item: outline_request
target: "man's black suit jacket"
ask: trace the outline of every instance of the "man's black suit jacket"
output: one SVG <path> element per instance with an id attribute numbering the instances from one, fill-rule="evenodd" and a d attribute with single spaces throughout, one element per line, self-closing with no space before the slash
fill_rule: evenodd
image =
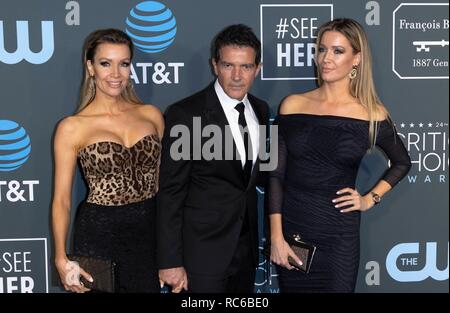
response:
<path id="1" fill-rule="evenodd" d="M 189 273 L 212 275 L 223 275 L 230 264 L 239 239 L 245 212 L 248 214 L 253 260 L 256 267 L 258 260 L 258 217 L 256 184 L 264 185 L 263 173 L 259 171 L 259 158 L 254 166 L 250 180 L 246 185 L 241 160 L 205 160 L 202 155 L 201 160 L 193 160 L 195 149 L 199 149 L 199 145 L 192 147 L 193 141 L 198 140 L 199 134 L 194 132 L 193 117 L 201 118 L 201 126 L 218 125 L 223 132 L 228 122 L 214 88 L 214 83 L 203 90 L 170 106 L 165 113 L 165 132 L 163 140 L 160 173 L 160 185 L 157 197 L 157 262 L 160 269 L 184 266 Z M 190 160 L 173 160 L 170 154 L 171 145 L 180 138 L 170 136 L 171 128 L 176 125 L 185 125 L 191 134 Z M 269 108 L 267 103 L 249 94 L 248 98 L 257 117 L 260 125 L 269 125 Z M 201 138 L 201 146 L 211 138 Z M 267 137 L 267 132 L 259 135 Z"/>

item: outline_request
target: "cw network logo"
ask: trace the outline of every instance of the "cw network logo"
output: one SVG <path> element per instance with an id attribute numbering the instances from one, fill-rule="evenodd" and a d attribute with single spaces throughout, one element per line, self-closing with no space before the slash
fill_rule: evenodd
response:
<path id="1" fill-rule="evenodd" d="M 126 33 L 131 37 L 134 44 L 138 49 L 146 53 L 157 53 L 162 51 L 169 47 L 174 42 L 177 29 L 176 24 L 176 20 L 171 10 L 161 3 L 156 1 L 145 1 L 136 5 L 130 12 L 126 20 Z"/>
<path id="2" fill-rule="evenodd" d="M 425 260 L 425 264 L 420 270 L 410 270 L 410 268 L 417 268 L 419 261 L 416 255 L 419 254 L 419 243 L 401 243 L 393 247 L 388 254 L 386 260 L 386 267 L 389 274 L 394 280 L 401 282 L 419 282 L 429 278 L 439 281 L 449 280 L 449 270 L 448 266 L 449 262 L 449 254 L 448 250 L 449 246 L 447 243 L 447 264 L 445 269 L 441 270 L 437 268 L 437 242 L 426 242 Z"/>
<path id="3" fill-rule="evenodd" d="M 16 21 L 17 37 L 17 49 L 13 52 L 6 51 L 5 46 L 5 41 L 3 21 L 0 21 L 0 61 L 7 64 L 16 64 L 24 60 L 25 60 L 33 64 L 41 64 L 47 62 L 52 56 L 54 52 L 54 40 L 53 21 L 41 21 L 42 43 L 42 48 L 40 52 L 34 52 L 30 50 L 29 35 L 29 26 L 28 21 Z"/>

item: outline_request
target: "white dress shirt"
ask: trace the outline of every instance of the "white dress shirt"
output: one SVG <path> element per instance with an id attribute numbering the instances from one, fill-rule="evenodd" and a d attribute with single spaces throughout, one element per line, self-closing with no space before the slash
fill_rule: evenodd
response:
<path id="1" fill-rule="evenodd" d="M 235 108 L 236 105 L 241 102 L 245 105 L 244 113 L 250 135 L 253 155 L 252 156 L 254 166 L 258 155 L 259 147 L 259 121 L 250 103 L 246 94 L 243 100 L 241 101 L 231 98 L 227 95 L 217 80 L 215 81 L 214 87 L 229 124 L 234 141 L 241 159 L 242 167 L 244 167 L 246 159 L 246 152 L 242 136 L 239 127 L 239 113 Z"/>

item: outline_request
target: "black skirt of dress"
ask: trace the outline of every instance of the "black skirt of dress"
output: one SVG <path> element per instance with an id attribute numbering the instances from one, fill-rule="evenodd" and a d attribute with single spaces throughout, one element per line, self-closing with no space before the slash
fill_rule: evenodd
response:
<path id="1" fill-rule="evenodd" d="M 107 206 L 84 202 L 79 205 L 74 226 L 74 254 L 111 259 L 116 263 L 116 292 L 123 293 L 154 292 L 160 292 L 160 288 L 155 260 L 156 242 L 155 220 L 156 214 L 154 197 L 143 201 L 117 206 Z"/>

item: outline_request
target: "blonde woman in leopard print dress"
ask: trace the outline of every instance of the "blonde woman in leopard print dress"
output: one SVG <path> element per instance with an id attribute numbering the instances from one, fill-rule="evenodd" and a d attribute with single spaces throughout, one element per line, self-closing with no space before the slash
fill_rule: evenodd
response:
<path id="1" fill-rule="evenodd" d="M 89 191 L 86 199 L 78 207 L 74 227 L 74 254 L 111 260 L 116 263 L 116 292 L 156 292 L 160 290 L 155 261 L 155 209 L 154 198 L 158 190 L 159 161 L 164 122 L 161 112 L 155 106 L 143 104 L 134 92 L 130 78 L 130 68 L 133 51 L 133 45 L 129 37 L 120 30 L 106 29 L 93 32 L 86 39 L 84 53 L 84 81 L 80 97 L 81 101 L 78 113 L 62 120 L 57 127 L 54 142 L 55 168 L 53 202 L 52 206 L 55 249 L 55 263 L 65 290 L 75 292 L 90 291 L 79 279 L 70 279 L 73 268 L 67 254 L 66 240 L 69 227 L 72 185 L 76 165 L 79 160 Z M 80 273 L 87 281 L 96 277 L 80 268 Z"/>

